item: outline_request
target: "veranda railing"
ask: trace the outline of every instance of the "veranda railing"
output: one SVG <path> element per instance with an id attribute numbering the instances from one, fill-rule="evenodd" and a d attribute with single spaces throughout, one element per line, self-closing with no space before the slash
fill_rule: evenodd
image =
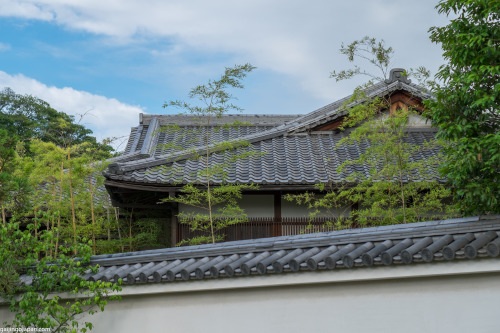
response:
<path id="1" fill-rule="evenodd" d="M 330 231 L 348 228 L 358 228 L 358 225 L 352 225 L 346 226 L 342 224 L 340 227 L 336 225 L 337 219 L 333 218 L 321 217 L 311 220 L 307 217 L 285 217 L 280 219 L 276 219 L 272 217 L 252 217 L 246 222 L 232 225 L 218 232 L 224 235 L 224 241 L 230 241 L 272 237 L 290 235 L 296 235 L 304 233 L 313 233 Z M 181 222 L 178 227 L 177 242 L 205 234 L 203 232 L 190 230 L 189 225 Z"/>

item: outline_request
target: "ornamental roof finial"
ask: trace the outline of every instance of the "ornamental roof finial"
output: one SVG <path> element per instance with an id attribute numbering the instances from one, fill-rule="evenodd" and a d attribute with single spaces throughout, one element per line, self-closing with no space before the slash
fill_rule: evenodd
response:
<path id="1" fill-rule="evenodd" d="M 406 72 L 405 69 L 401 68 L 392 68 L 390 72 L 389 78 L 384 81 L 387 85 L 388 84 L 398 81 L 408 84 L 412 82 L 411 81 L 406 75 L 403 74 Z"/>

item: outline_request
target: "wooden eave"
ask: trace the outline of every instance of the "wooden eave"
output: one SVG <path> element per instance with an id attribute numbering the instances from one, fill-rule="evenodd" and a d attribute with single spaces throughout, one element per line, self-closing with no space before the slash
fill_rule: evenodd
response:
<path id="1" fill-rule="evenodd" d="M 426 109 L 421 99 L 403 90 L 399 90 L 386 97 L 390 102 L 390 108 L 389 112 L 392 114 L 396 112 L 396 110 L 401 109 L 407 110 L 409 108 L 413 109 L 422 114 Z M 316 126 L 310 131 L 329 131 L 338 129 L 343 123 L 346 115 L 342 115 L 337 118 L 329 121 L 323 124 Z"/>

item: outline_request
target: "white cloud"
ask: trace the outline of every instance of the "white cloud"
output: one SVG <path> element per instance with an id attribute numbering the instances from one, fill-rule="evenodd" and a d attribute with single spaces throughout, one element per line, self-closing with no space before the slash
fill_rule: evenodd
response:
<path id="1" fill-rule="evenodd" d="M 0 42 L 0 52 L 7 51 L 11 49 L 11 46 L 8 44 L 7 44 Z"/>
<path id="2" fill-rule="evenodd" d="M 119 137 L 128 136 L 130 127 L 138 125 L 138 114 L 145 111 L 139 106 L 128 105 L 115 99 L 93 94 L 83 91 L 79 91 L 69 87 L 60 88 L 52 86 L 48 86 L 34 79 L 25 76 L 21 74 L 13 75 L 0 71 L 0 90 L 8 86 L 18 94 L 30 94 L 48 102 L 55 109 L 75 116 L 76 120 L 80 119 L 80 115 L 85 115 L 80 123 L 94 131 L 94 135 L 100 140 L 111 137 Z M 123 140 L 117 140 L 115 146 L 119 149 L 118 145 Z"/>
<path id="3" fill-rule="evenodd" d="M 406 67 L 424 65 L 436 71 L 441 61 L 440 50 L 427 39 L 427 28 L 447 20 L 437 14 L 433 2 L 425 2 L 386 0 L 362 0 L 349 2 L 326 0 L 321 1 L 285 0 L 270 1 L 262 0 L 247 1 L 201 0 L 186 1 L 182 0 L 92 0 L 80 1 L 58 0 L 11 0 L 0 6 L 0 15 L 52 21 L 69 29 L 80 30 L 110 37 L 116 42 L 127 43 L 143 36 L 167 37 L 175 40 L 177 50 L 182 49 L 221 52 L 236 54 L 235 58 L 250 62 L 260 68 L 288 75 L 310 95 L 325 101 L 344 96 L 353 87 L 338 86 L 327 76 L 333 68 L 342 69 L 349 65 L 338 51 L 341 42 L 349 42 L 367 35 L 385 39 L 396 49 L 398 58 L 395 67 Z"/>
<path id="4" fill-rule="evenodd" d="M 7 0 L 3 0 L 0 4 L 0 10 L 1 16 L 9 16 L 20 17 L 29 19 L 33 19 L 44 20 L 48 21 L 53 19 L 53 15 L 45 8 L 36 1 L 27 1 Z"/>

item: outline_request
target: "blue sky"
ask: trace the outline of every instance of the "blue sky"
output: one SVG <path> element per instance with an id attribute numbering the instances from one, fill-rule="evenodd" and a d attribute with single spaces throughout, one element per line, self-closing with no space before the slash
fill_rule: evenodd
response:
<path id="1" fill-rule="evenodd" d="M 185 99 L 190 88 L 220 75 L 225 67 L 248 62 L 257 67 L 245 81 L 245 89 L 234 92 L 245 113 L 287 114 L 308 112 L 348 95 L 360 81 L 337 83 L 328 77 L 331 70 L 349 68 L 349 62 L 338 51 L 342 42 L 347 43 L 367 35 L 385 40 L 396 52 L 392 67 L 415 67 L 423 65 L 435 72 L 442 62 L 440 47 L 429 42 L 427 30 L 432 26 L 447 24 L 447 18 L 436 13 L 434 1 L 378 0 L 360 1 L 314 0 L 306 2 L 299 0 L 256 0 L 249 2 L 213 0 L 209 1 L 145 0 L 41 0 L 0 0 L 0 88 L 10 87 L 18 93 L 34 95 L 47 101 L 56 109 L 75 115 L 87 114 L 82 120 L 98 138 L 127 136 L 130 127 L 137 125 L 139 113 L 166 113 L 162 106 L 166 100 Z"/>

